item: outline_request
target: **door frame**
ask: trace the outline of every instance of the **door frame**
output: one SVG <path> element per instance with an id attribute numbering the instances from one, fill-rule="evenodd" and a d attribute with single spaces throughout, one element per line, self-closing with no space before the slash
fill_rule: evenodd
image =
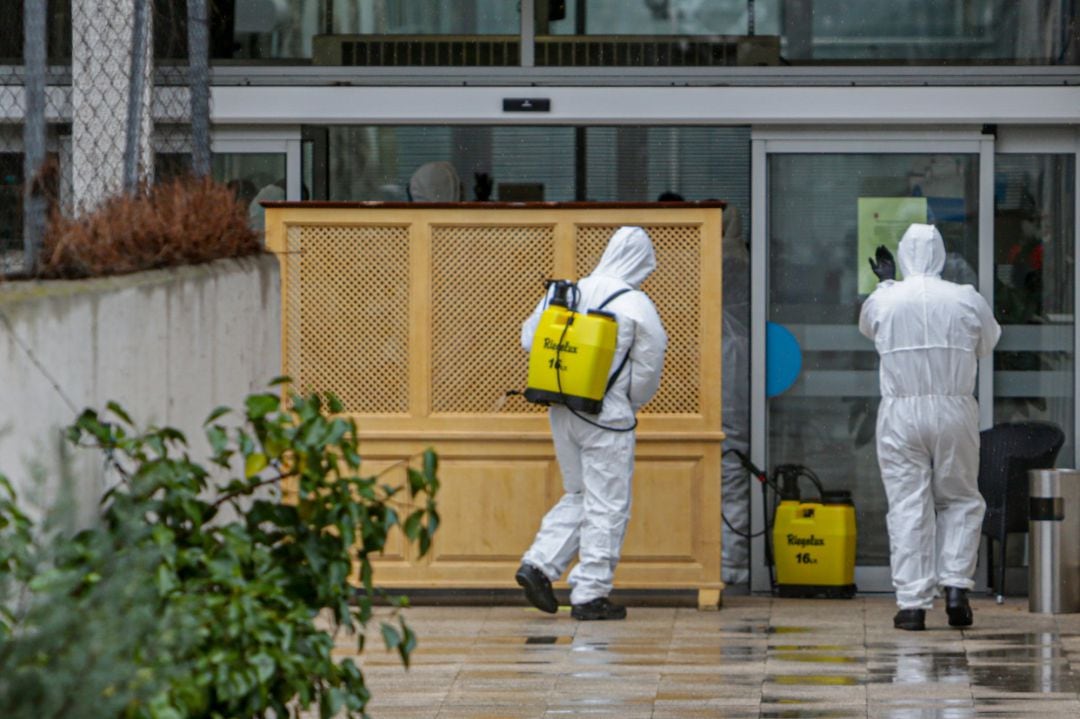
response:
<path id="1" fill-rule="evenodd" d="M 1074 159 L 1074 258 L 1080 258 L 1080 127 L 1006 127 L 999 131 L 995 150 L 997 154 L 1044 154 L 1073 155 Z M 1078 274 L 1074 279 L 1074 336 L 1073 340 L 1074 366 L 1073 374 L 1074 400 L 1073 422 L 1074 434 L 1071 440 L 1075 455 L 1080 458 L 1080 397 L 1076 396 L 1080 391 L 1080 362 L 1075 361 L 1080 357 L 1080 325 L 1077 321 L 1077 316 L 1080 312 L 1080 270 L 1074 269 Z"/>
<path id="2" fill-rule="evenodd" d="M 769 297 L 768 276 L 768 155 L 818 153 L 822 154 L 861 153 L 886 154 L 978 154 L 979 160 L 978 272 L 981 292 L 993 306 L 993 191 L 995 136 L 991 127 L 961 127 L 950 129 L 877 129 L 822 127 L 811 128 L 752 128 L 751 166 L 751 433 L 751 459 L 757 466 L 767 469 L 766 362 L 755 359 L 765 357 L 765 335 Z M 889 566 L 857 566 L 854 578 L 861 592 L 892 592 Z M 980 427 L 992 425 L 993 401 L 992 356 L 979 361 L 978 394 L 991 400 L 980 404 Z M 751 543 L 751 591 L 769 591 L 769 574 L 765 559 L 765 537 L 757 536 Z M 756 535 L 764 529 L 762 496 L 757 492 L 751 492 L 751 534 Z"/>
<path id="3" fill-rule="evenodd" d="M 260 126 L 229 126 L 214 128 L 211 140 L 211 153 L 248 154 L 274 153 L 286 155 L 286 201 L 298 201 L 302 199 L 301 131 L 299 126 L 274 127 Z"/>

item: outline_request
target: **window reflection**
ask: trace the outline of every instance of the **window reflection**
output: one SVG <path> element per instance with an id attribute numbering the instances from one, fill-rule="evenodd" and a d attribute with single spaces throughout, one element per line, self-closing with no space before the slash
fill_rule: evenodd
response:
<path id="1" fill-rule="evenodd" d="M 692 66 L 825 64 L 939 65 L 943 64 L 1078 65 L 1077 4 L 1061 0 L 977 0 L 943 5 L 935 0 L 909 0 L 901 5 L 853 0 L 535 0 L 535 63 L 542 66 Z M 209 0 L 211 52 L 215 62 L 344 66 L 518 66 L 521 60 L 519 3 L 514 0 L 227 0 Z M 186 58 L 186 0 L 153 0 L 155 24 L 154 48 L 159 60 Z M 49 4 L 49 54 L 54 63 L 71 58 L 71 0 L 55 0 Z M 0 16 L 9 20 L 0 26 L 0 62 L 18 62 L 22 56 L 22 0 L 0 0 Z"/>
<path id="2" fill-rule="evenodd" d="M 996 160 L 995 185 L 994 305 L 1003 333 L 994 355 L 995 422 L 1034 420 L 1051 421 L 1063 429 L 1067 440 L 1058 458 L 1062 466 L 1072 466 L 1075 455 L 1073 423 L 1074 330 L 1075 224 L 1074 157 L 1067 155 L 999 155 Z"/>
<path id="3" fill-rule="evenodd" d="M 1055 0 L 978 0 L 944 5 L 936 0 L 910 0 L 901 5 L 847 0 L 567 0 L 565 16 L 556 21 L 538 20 L 538 34 L 593 36 L 642 36 L 641 53 L 649 53 L 646 36 L 680 36 L 685 47 L 706 38 L 713 60 L 699 63 L 691 54 L 654 51 L 650 61 L 619 62 L 617 57 L 601 62 L 593 61 L 603 51 L 582 51 L 573 62 L 553 62 L 548 64 L 756 65 L 761 64 L 1012 64 L 1057 65 L 1078 63 L 1075 31 L 1076 5 Z M 538 39 L 538 60 L 545 55 L 543 38 Z"/>
<path id="4" fill-rule="evenodd" d="M 504 35 L 516 45 L 520 24 L 517 3 L 500 0 L 460 0 L 451 3 L 426 0 L 210 0 L 212 56 L 219 61 L 280 62 L 332 65 L 448 65 L 465 63 L 452 61 L 455 48 L 447 47 L 445 57 L 440 52 L 440 46 L 431 37 Z M 184 0 L 158 0 L 162 16 L 185 16 Z M 488 57 L 486 62 L 474 55 L 472 64 L 518 64 L 516 49 L 513 56 Z M 400 43 L 378 42 L 378 36 L 417 36 Z M 432 50 L 431 61 L 423 62 L 426 48 Z M 173 57 L 183 52 L 175 49 Z"/>
<path id="5" fill-rule="evenodd" d="M 305 126 L 304 174 L 310 178 L 313 199 L 351 201 L 368 200 L 403 201 L 411 174 L 427 162 L 449 161 L 465 185 L 465 199 L 476 200 L 477 173 L 486 174 L 493 180 L 491 200 L 598 201 L 652 201 L 664 192 L 676 192 L 688 200 L 721 199 L 739 206 L 743 217 L 749 218 L 750 132 L 746 127 L 575 127 L 487 126 Z"/>
<path id="6" fill-rule="evenodd" d="M 212 176 L 217 180 L 226 184 L 236 193 L 237 197 L 246 208 L 251 227 L 260 233 L 265 230 L 265 212 L 260 203 L 264 201 L 282 201 L 286 199 L 286 155 L 282 153 L 215 153 L 212 158 Z"/>
<path id="7" fill-rule="evenodd" d="M 872 344 L 859 335 L 857 324 L 860 307 L 868 289 L 860 287 L 859 274 L 866 260 L 859 250 L 874 237 L 873 228 L 860 220 L 860 200 L 874 200 L 881 208 L 916 206 L 921 215 L 907 220 L 934 223 L 943 234 L 955 281 L 974 280 L 978 253 L 978 159 L 975 155 L 853 154 L 772 154 L 768 160 L 768 320 L 782 324 L 796 335 L 802 349 L 802 373 L 793 388 L 766 401 L 768 466 L 796 462 L 812 468 L 828 488 L 851 490 L 858 514 L 857 563 L 861 565 L 888 565 L 888 537 L 881 530 L 887 508 L 878 470 L 874 439 L 879 396 L 876 352 Z"/>
<path id="8" fill-rule="evenodd" d="M 0 0 L 0 64 L 21 64 L 24 56 L 23 50 L 24 42 L 23 9 L 24 0 Z M 72 41 L 71 28 L 71 0 L 49 0 L 46 22 L 48 62 L 55 64 L 70 58 Z"/>
<path id="9" fill-rule="evenodd" d="M 22 184 L 24 159 L 22 153 L 0 152 L 0 253 L 20 249 L 23 243 L 22 212 Z"/>

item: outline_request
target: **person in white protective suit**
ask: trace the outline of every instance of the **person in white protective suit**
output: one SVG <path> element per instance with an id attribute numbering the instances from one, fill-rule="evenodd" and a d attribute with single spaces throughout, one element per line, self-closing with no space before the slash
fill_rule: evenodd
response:
<path id="1" fill-rule="evenodd" d="M 970 285 L 960 285 L 940 279 L 946 255 L 940 233 L 933 225 L 913 224 L 906 231 L 898 247 L 898 260 L 904 279 L 897 282 L 891 254 L 882 246 L 870 264 L 881 281 L 861 307 L 859 330 L 874 342 L 880 357 L 881 400 L 876 429 L 878 461 L 887 498 L 892 574 L 899 609 L 893 625 L 902 630 L 924 630 L 926 609 L 930 609 L 938 586 L 944 590 L 949 624 L 954 627 L 971 626 L 973 619 L 966 592 L 972 588 L 985 503 L 977 488 L 979 456 L 978 404 L 973 396 L 978 358 L 990 354 L 1001 333 L 988 302 Z"/>
<path id="2" fill-rule="evenodd" d="M 749 456 L 750 443 L 749 428 L 749 329 L 750 325 L 749 266 L 750 257 L 743 238 L 739 213 L 735 207 L 730 206 L 723 211 L 723 292 L 722 413 L 724 435 L 722 469 L 722 503 L 725 520 L 722 531 L 722 580 L 728 585 L 749 583 L 750 477 L 746 468 L 732 449 Z"/>
<path id="3" fill-rule="evenodd" d="M 414 202 L 459 202 L 465 199 L 464 186 L 452 164 L 443 161 L 425 163 L 412 174 L 407 189 L 408 198 Z"/>
<path id="4" fill-rule="evenodd" d="M 564 405 L 554 404 L 548 410 L 555 450 L 563 481 L 564 495 L 543 519 L 532 546 L 525 553 L 516 577 L 531 605 L 551 614 L 559 607 L 550 583 L 559 579 L 576 555 L 579 561 L 570 574 L 572 617 L 581 620 L 625 618 L 626 609 L 608 600 L 629 517 L 636 433 L 603 428 L 632 428 L 637 410 L 652 398 L 658 388 L 668 340 L 655 306 L 639 287 L 657 266 L 650 236 L 640 227 L 622 227 L 613 234 L 595 270 L 577 283 L 580 294 L 576 307 L 580 313 L 598 307 L 615 293 L 629 288 L 603 308 L 615 315 L 618 324 L 616 350 L 611 373 L 619 373 L 604 397 L 600 415 L 576 415 Z M 541 315 L 551 297 L 545 295 L 521 328 L 522 347 L 530 350 Z M 628 358 L 621 371 L 616 369 L 624 356 Z"/>

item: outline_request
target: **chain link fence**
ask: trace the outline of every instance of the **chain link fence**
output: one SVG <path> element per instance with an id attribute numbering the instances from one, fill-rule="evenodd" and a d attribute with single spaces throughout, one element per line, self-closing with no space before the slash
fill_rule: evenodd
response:
<path id="1" fill-rule="evenodd" d="M 32 274 L 49 214 L 56 209 L 69 213 L 86 212 L 114 194 L 136 190 L 141 184 L 189 172 L 208 175 L 210 164 L 209 90 L 207 0 L 0 0 L 0 159 L 0 275 Z"/>

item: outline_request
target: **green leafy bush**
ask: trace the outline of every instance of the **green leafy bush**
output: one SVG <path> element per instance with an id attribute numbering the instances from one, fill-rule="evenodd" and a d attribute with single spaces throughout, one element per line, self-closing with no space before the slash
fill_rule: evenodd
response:
<path id="1" fill-rule="evenodd" d="M 394 488 L 375 476 L 362 476 L 355 424 L 334 415 L 343 409 L 334 397 L 290 395 L 287 407 L 273 392 L 248 396 L 242 423 L 230 428 L 221 420 L 230 410 L 216 409 L 205 422 L 213 463 L 224 471 L 243 465 L 243 476 L 220 481 L 188 457 L 185 437 L 170 427 L 138 430 L 123 409 L 111 403 L 105 416 L 87 409 L 68 432 L 73 443 L 100 450 L 121 480 L 103 499 L 101 524 L 73 535 L 43 536 L 19 509 L 7 480 L 0 483 L 0 715 L 9 719 L 82 716 L 144 719 L 286 717 L 317 705 L 321 716 L 362 716 L 369 695 L 360 669 L 349 659 L 338 661 L 331 655 L 338 633 L 351 633 L 362 652 L 364 630 L 382 593 L 374 586 L 370 558 L 382 550 L 395 525 L 425 553 L 438 526 L 436 456 L 430 449 L 407 467 L 407 486 Z M 384 643 L 407 664 L 417 639 L 400 614 L 405 599 L 391 597 L 392 613 L 380 626 Z M 355 561 L 359 566 L 360 589 L 347 583 Z M 228 520 L 220 510 L 231 505 L 236 517 Z"/>

